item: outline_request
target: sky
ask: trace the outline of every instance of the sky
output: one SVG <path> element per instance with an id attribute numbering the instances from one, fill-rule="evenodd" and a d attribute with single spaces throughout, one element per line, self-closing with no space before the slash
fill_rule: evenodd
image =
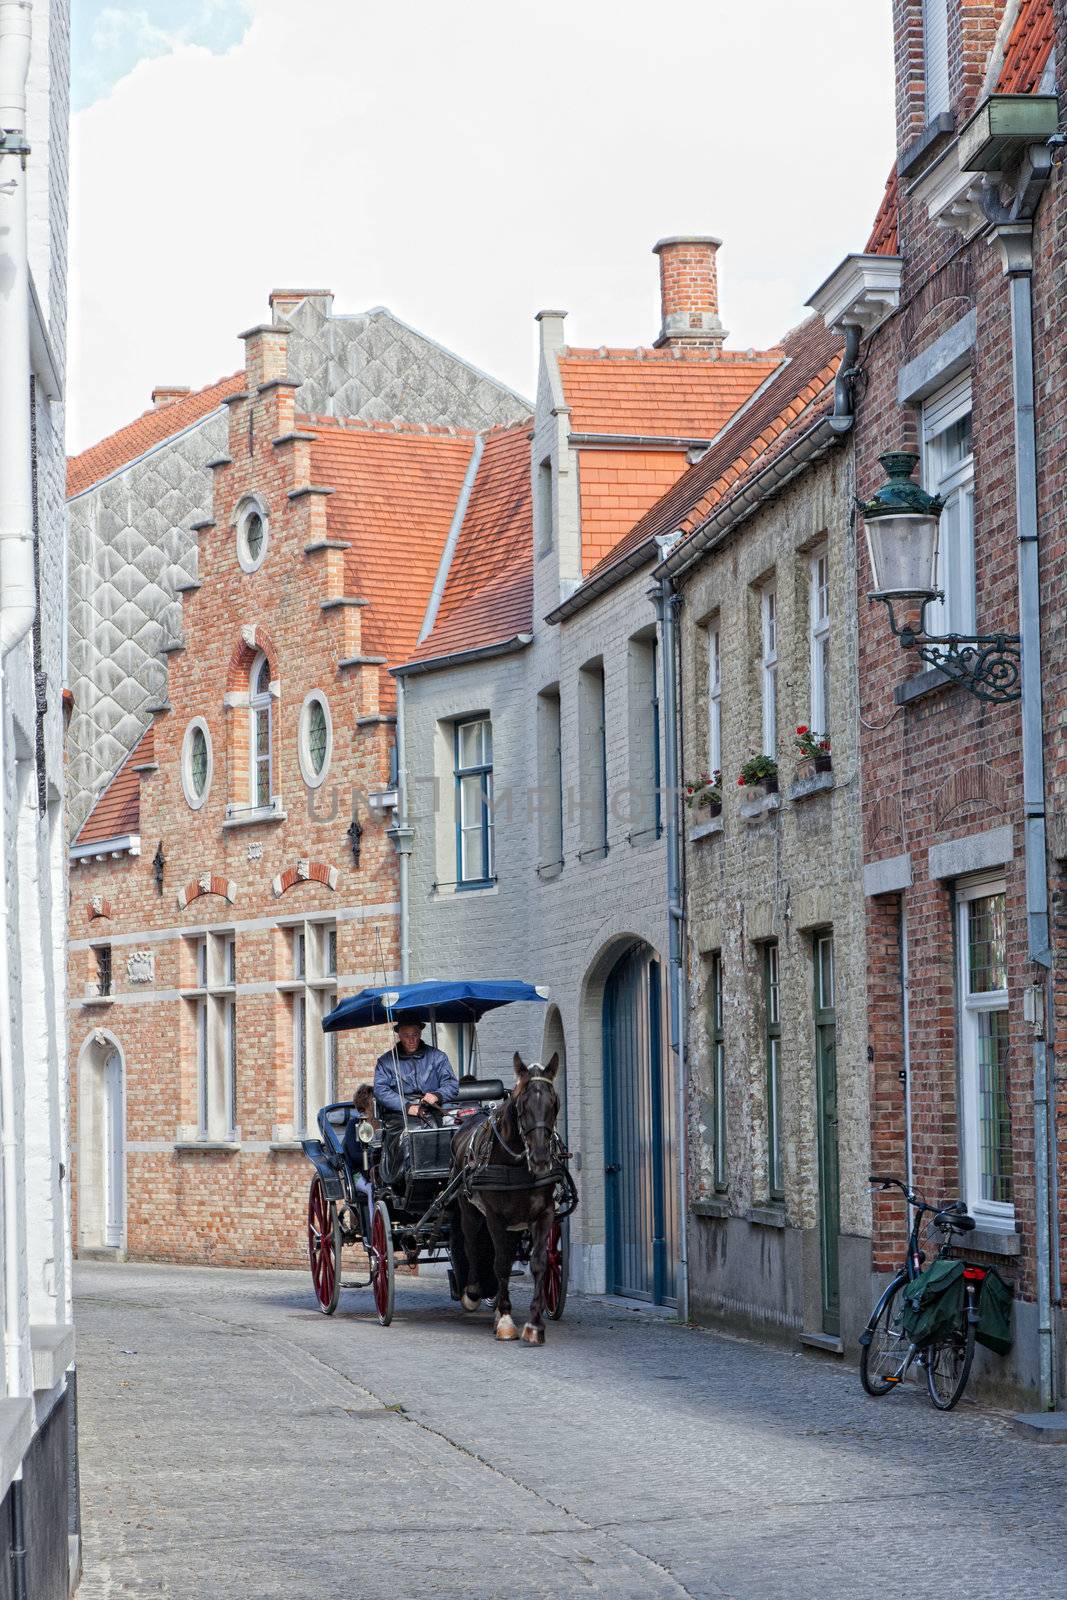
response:
<path id="1" fill-rule="evenodd" d="M 865 244 L 894 154 L 890 0 L 498 0 L 394 0 L 387 6 L 365 0 L 76 0 L 74 10 L 68 446 L 73 453 L 141 414 L 157 384 L 204 385 L 242 366 L 239 332 L 265 318 L 271 288 L 331 288 L 339 314 L 381 305 L 529 397 L 536 387 L 536 310 L 563 307 L 572 345 L 648 345 L 659 331 L 656 239 L 686 233 L 719 235 L 720 312 L 734 349 L 772 344 L 806 315 L 803 302 L 845 255 Z"/>

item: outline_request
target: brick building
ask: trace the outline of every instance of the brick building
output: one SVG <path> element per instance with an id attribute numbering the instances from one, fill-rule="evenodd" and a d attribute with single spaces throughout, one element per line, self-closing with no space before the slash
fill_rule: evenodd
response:
<path id="1" fill-rule="evenodd" d="M 85 700 L 71 764 L 99 762 L 101 748 L 131 740 L 73 836 L 70 914 L 71 1080 L 75 1111 L 78 1246 L 157 1259 L 273 1264 L 304 1260 L 307 1171 L 298 1140 L 326 1099 L 351 1093 L 385 1043 L 381 1035 L 323 1035 L 318 1023 L 339 994 L 399 973 L 398 864 L 388 829 L 395 792 L 395 691 L 386 667 L 415 648 L 445 546 L 485 496 L 485 473 L 517 436 L 525 450 L 529 423 L 484 431 L 434 421 L 452 407 L 463 417 L 523 415 L 516 397 L 398 323 L 387 325 L 377 391 L 365 350 L 360 355 L 361 386 L 347 390 L 330 362 L 334 415 L 308 414 L 302 402 L 326 399 L 307 352 L 331 322 L 325 297 L 273 296 L 274 320 L 245 334 L 245 371 L 221 386 L 169 401 L 70 464 L 77 535 L 75 689 Z"/>
<path id="2" fill-rule="evenodd" d="M 540 312 L 540 364 L 532 445 L 511 461 L 512 485 L 500 498 L 515 511 L 446 552 L 441 610 L 408 662 L 396 670 L 402 691 L 410 825 L 413 971 L 524 978 L 547 984 L 553 998 L 547 1014 L 490 1016 L 480 1028 L 482 1049 L 495 1069 L 516 1048 L 540 1060 L 558 1049 L 566 1064 L 565 1114 L 583 1198 L 571 1225 L 573 1281 L 581 1288 L 685 1304 L 675 1057 L 668 1017 L 669 940 L 661 762 L 663 743 L 662 670 L 648 576 L 659 552 L 654 540 L 628 541 L 630 529 L 783 363 L 784 353 L 724 351 L 717 296 L 716 239 L 664 239 L 659 246 L 662 323 L 656 343 L 634 349 L 576 349 L 565 345 L 563 312 Z"/>
<path id="3" fill-rule="evenodd" d="M 1063 8 L 1049 0 L 985 4 L 899 0 L 895 7 L 898 159 L 867 251 L 847 259 L 811 301 L 834 327 L 862 332 L 855 440 L 857 493 L 868 499 L 884 476 L 877 459 L 885 449 L 914 449 L 925 488 L 943 496 L 938 600 L 925 613 L 928 634 L 1023 634 L 1023 700 L 998 701 L 972 662 L 954 663 L 950 646 L 902 653 L 883 605 L 863 603 L 874 582 L 865 549 L 858 557 L 860 715 L 871 1059 L 872 1167 L 905 1175 L 930 1197 L 961 1193 L 979 1223 L 968 1249 L 1016 1281 L 1015 1350 L 1004 1362 L 979 1359 L 981 1381 L 1049 1403 L 1064 1392 L 1062 1329 L 1058 1309 L 1065 1212 L 1055 1215 L 1056 1176 L 1063 1196 L 1063 1084 L 1055 1091 L 1051 1056 L 1059 1008 L 1050 1006 L 1051 932 L 1047 912 L 1048 867 L 1059 873 L 1065 657 L 1063 575 L 1063 180 L 1047 141 L 1056 128 L 1067 41 Z M 899 1196 L 877 1196 L 874 1217 L 875 1265 L 886 1273 L 899 1257 L 905 1224 Z M 1039 446 L 1033 472 L 1034 402 Z"/>

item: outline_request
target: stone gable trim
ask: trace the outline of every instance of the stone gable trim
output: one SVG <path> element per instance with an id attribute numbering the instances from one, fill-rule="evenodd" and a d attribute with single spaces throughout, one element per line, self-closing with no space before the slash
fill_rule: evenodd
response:
<path id="1" fill-rule="evenodd" d="M 318 882 L 336 892 L 338 880 L 338 869 L 334 866 L 324 863 L 307 860 L 302 860 L 273 879 L 271 886 L 274 897 L 279 898 L 299 882 Z"/>
<path id="2" fill-rule="evenodd" d="M 235 902 L 237 895 L 237 886 L 233 881 L 216 874 L 204 873 L 197 879 L 192 880 L 178 892 L 177 901 L 179 909 L 184 910 L 194 901 L 203 895 L 212 894 L 221 896 L 231 904 Z"/>

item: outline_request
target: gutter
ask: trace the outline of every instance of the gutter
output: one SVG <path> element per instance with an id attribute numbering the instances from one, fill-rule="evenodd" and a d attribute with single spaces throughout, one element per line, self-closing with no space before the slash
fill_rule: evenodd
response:
<path id="1" fill-rule="evenodd" d="M 532 643 L 532 633 L 518 633 L 510 638 L 497 643 L 448 654 L 431 659 L 403 664 L 389 669 L 390 675 L 400 680 L 448 668 L 520 652 Z"/>

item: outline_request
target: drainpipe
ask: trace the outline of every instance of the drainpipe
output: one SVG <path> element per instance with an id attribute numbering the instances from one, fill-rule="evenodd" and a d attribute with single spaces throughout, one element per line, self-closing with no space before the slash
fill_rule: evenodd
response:
<path id="1" fill-rule="evenodd" d="M 35 614 L 30 395 L 30 307 L 27 235 L 26 96 L 31 40 L 31 0 L 0 0 L 0 683 L 0 850 L 6 842 L 7 745 L 3 701 L 5 656 L 29 631 Z M 10 934 L 7 873 L 0 873 L 0 925 L 5 933 L 0 945 L 0 1122 L 2 1126 L 4 1281 L 4 1353 L 8 1395 L 24 1393 L 19 1317 L 21 1301 L 17 1220 L 19 1213 L 14 1041 L 8 953 Z"/>
<path id="2" fill-rule="evenodd" d="M 1046 980 L 1051 965 L 1046 841 L 1039 552 L 1032 309 L 1032 220 L 1044 181 L 1031 194 L 1023 215 L 995 226 L 1010 294 L 1015 447 L 1015 476 L 1018 552 L 1019 624 L 1021 643 L 1021 697 L 1024 836 L 1028 955 L 1041 970 L 1042 1005 L 1035 1008 L 1033 1050 L 1036 1292 L 1038 1316 L 1040 1406 L 1051 1411 L 1057 1402 L 1051 1288 L 1052 1221 L 1050 1214 L 1053 1124 L 1050 1117 L 1051 1053 L 1049 1046 L 1052 987 Z M 1047 159 L 1037 162 L 1037 176 L 1048 174 Z"/>
<path id="3" fill-rule="evenodd" d="M 397 699 L 397 807 L 396 820 L 387 835 L 393 839 L 397 853 L 399 868 L 400 918 L 400 982 L 409 983 L 410 957 L 410 899 L 409 870 L 413 836 L 408 814 L 405 712 L 405 681 L 403 675 L 395 678 Z"/>
<path id="4" fill-rule="evenodd" d="M 689 1320 L 688 1265 L 687 1182 L 688 1148 L 686 1039 L 687 1035 L 687 990 L 685 966 L 684 913 L 682 882 L 682 837 L 680 823 L 681 788 L 678 713 L 678 649 L 676 614 L 682 599 L 666 575 L 652 592 L 661 631 L 660 657 L 663 669 L 664 741 L 664 780 L 667 802 L 667 869 L 669 1004 L 670 1042 L 676 1058 L 676 1147 L 678 1151 L 678 1218 L 679 1257 L 678 1312 L 681 1322 Z M 677 535 L 657 540 L 662 558 L 673 545 Z"/>

